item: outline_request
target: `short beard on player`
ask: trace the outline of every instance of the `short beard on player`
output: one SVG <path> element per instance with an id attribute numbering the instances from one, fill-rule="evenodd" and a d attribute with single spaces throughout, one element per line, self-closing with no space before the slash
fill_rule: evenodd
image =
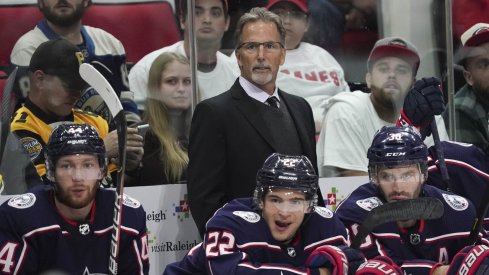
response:
<path id="1" fill-rule="evenodd" d="M 83 17 L 86 9 L 83 5 L 83 2 L 78 5 L 76 5 L 73 13 L 69 15 L 65 16 L 58 16 L 52 12 L 51 11 L 49 7 L 44 6 L 41 10 L 47 20 L 57 26 L 66 27 L 72 26 L 73 25 L 79 22 Z"/>
<path id="2" fill-rule="evenodd" d="M 55 185 L 55 195 L 57 200 L 61 203 L 71 208 L 76 209 L 80 209 L 87 206 L 93 199 L 94 201 L 98 188 L 98 184 L 95 185 L 90 187 L 88 191 L 87 195 L 83 200 L 79 201 L 75 201 L 70 197 L 70 193 L 65 189 L 59 187 L 59 186 Z"/>
<path id="3" fill-rule="evenodd" d="M 394 113 L 397 113 L 402 107 L 406 93 L 402 92 L 402 91 L 398 94 L 392 94 L 392 96 L 386 96 L 388 95 L 383 89 L 376 86 L 372 84 L 370 89 L 372 93 L 376 94 L 376 101 L 381 104 L 384 108 L 390 110 Z"/>

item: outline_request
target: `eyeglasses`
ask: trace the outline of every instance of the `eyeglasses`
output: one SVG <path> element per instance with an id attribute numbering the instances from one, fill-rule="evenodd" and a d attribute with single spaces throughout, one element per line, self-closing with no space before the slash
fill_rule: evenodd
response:
<path id="1" fill-rule="evenodd" d="M 395 182 L 402 183 L 409 183 L 418 182 L 420 178 L 421 173 L 410 172 L 404 173 L 398 176 L 396 176 L 390 173 L 383 173 L 381 172 L 378 177 L 379 182 L 382 183 L 391 184 Z"/>
<path id="2" fill-rule="evenodd" d="M 284 47 L 281 42 L 277 42 L 270 41 L 266 42 L 245 42 L 240 44 L 237 48 L 237 49 L 241 49 L 242 48 L 248 53 L 252 54 L 257 53 L 261 45 L 262 46 L 263 46 L 265 52 L 270 53 L 275 53 L 279 51 Z"/>
<path id="3" fill-rule="evenodd" d="M 301 11 L 295 10 L 277 9 L 272 9 L 271 11 L 276 14 L 282 18 L 286 18 L 289 17 L 290 19 L 299 20 L 304 20 L 308 18 L 308 14 L 305 13 Z"/>

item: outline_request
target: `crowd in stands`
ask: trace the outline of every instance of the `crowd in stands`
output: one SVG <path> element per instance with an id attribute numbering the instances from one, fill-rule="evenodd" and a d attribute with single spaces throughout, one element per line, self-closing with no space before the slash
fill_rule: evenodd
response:
<path id="1" fill-rule="evenodd" d="M 68 151 L 74 144 L 67 142 L 60 156 L 49 156 L 51 130 L 78 123 L 84 127 L 67 127 L 66 131 L 76 142 L 85 142 L 78 135 L 90 132 L 90 140 L 103 143 L 104 160 L 97 163 L 99 175 L 89 181 L 103 187 L 113 187 L 124 178 L 127 186 L 186 184 L 192 216 L 204 242 L 178 263 L 168 267 L 167 274 L 188 274 L 195 272 L 259 271 L 271 262 L 285 275 L 291 266 L 309 274 L 350 274 L 347 268 L 358 270 L 358 274 L 381 274 L 369 269 L 382 263 L 395 274 L 457 274 L 470 253 L 480 250 L 481 260 L 471 270 L 489 271 L 489 249 L 485 230 L 477 231 L 476 243 L 466 243 L 477 208 L 481 206 L 482 186 L 489 176 L 489 166 L 485 165 L 489 152 L 489 23 L 477 19 L 480 12 L 471 17 L 455 13 L 456 67 L 462 71 L 465 82 L 454 94 L 455 119 L 445 106 L 441 83 L 436 77 L 418 79 L 423 57 L 415 43 L 401 36 L 380 37 L 377 1 L 337 0 L 267 0 L 242 3 L 236 0 L 194 0 L 195 15 L 185 0 L 124 3 L 133 21 L 140 12 L 143 17 L 156 17 L 155 13 L 143 13 L 145 8 L 167 12 L 166 22 L 143 19 L 150 24 L 158 24 L 159 33 L 130 33 L 133 22 L 120 23 L 125 29 L 105 26 L 99 15 L 117 4 L 95 3 L 91 0 L 39 0 L 31 4 L 0 6 L 0 18 L 3 9 L 27 9 L 32 21 L 6 43 L 10 49 L 7 58 L 4 46 L 0 59 L 2 99 L 16 110 L 4 115 L 5 106 L 1 108 L 0 155 L 0 193 L 54 185 L 53 202 L 66 203 L 56 189 L 61 183 L 61 169 L 76 169 L 77 159 L 84 151 Z M 414 218 L 379 227 L 358 250 L 348 247 L 368 212 L 381 205 L 420 197 L 432 197 L 442 201 L 447 211 L 437 223 Z M 89 63 L 107 79 L 121 102 L 126 123 L 125 158 L 121 156 L 120 132 L 106 102 L 80 75 L 78 70 L 82 63 Z M 369 182 L 355 190 L 334 213 L 324 208 L 324 200 L 317 184 L 318 177 L 341 177 L 368 176 Z M 335 230 L 302 242 L 300 233 L 313 231 L 311 219 Z M 266 253 L 236 245 L 237 241 L 274 243 Z M 461 183 L 454 186 L 445 179 L 441 149 L 448 155 L 447 165 L 453 165 L 450 175 Z M 21 171 L 10 169 L 6 159 L 30 160 Z M 138 230 L 137 249 L 144 251 L 144 235 Z M 243 230 L 248 226 L 264 234 L 258 237 Z M 147 274 L 147 259 L 142 255 L 143 266 L 134 267 Z M 9 181 L 26 186 L 22 188 L 7 188 Z M 317 239 L 339 237 L 318 246 Z M 455 216 L 462 222 L 452 226 L 448 218 Z M 74 160 L 64 166 L 57 165 L 66 157 Z M 449 129 L 450 118 L 458 122 L 456 129 Z M 230 247 L 211 247 L 225 240 Z M 439 236 L 455 235 L 437 244 Z M 95 197 L 91 197 L 86 210 L 93 208 Z M 79 181 L 83 178 L 70 170 L 71 176 Z M 12 72 L 13 82 L 6 83 L 5 78 Z M 0 212 L 8 218 L 6 205 Z M 479 10 L 489 7 L 483 0 Z M 469 143 L 463 146 L 448 140 Z"/>

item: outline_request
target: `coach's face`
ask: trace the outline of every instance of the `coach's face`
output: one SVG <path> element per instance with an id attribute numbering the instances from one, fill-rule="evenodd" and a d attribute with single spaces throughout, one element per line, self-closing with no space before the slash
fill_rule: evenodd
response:
<path id="1" fill-rule="evenodd" d="M 68 212 L 77 210 L 90 209 L 96 194 L 98 186 L 98 182 L 103 178 L 103 169 L 99 166 L 98 156 L 91 154 L 77 154 L 75 155 L 69 155 L 60 157 L 55 165 L 54 176 L 56 189 L 55 190 L 55 197 L 56 205 L 62 214 Z"/>
<path id="2" fill-rule="evenodd" d="M 262 213 L 263 218 L 267 224 L 274 239 L 285 244 L 289 243 L 293 239 L 304 219 L 305 214 L 309 209 L 309 203 L 305 198 L 305 194 L 301 192 L 284 189 L 274 189 L 266 194 L 263 200 Z"/>
<path id="3" fill-rule="evenodd" d="M 80 22 L 84 15 L 85 11 L 89 4 L 89 0 L 38 0 L 38 4 L 41 11 L 49 22 L 55 25 L 65 27 L 71 26 L 75 24 Z"/>
<path id="4" fill-rule="evenodd" d="M 236 56 L 241 72 L 241 76 L 253 83 L 258 87 L 271 95 L 275 88 L 275 83 L 279 66 L 283 64 L 285 60 L 285 50 L 283 47 L 271 48 L 266 48 L 262 45 L 252 49 L 245 46 L 239 47 L 236 51 Z M 244 43 L 255 42 L 261 43 L 266 42 L 280 42 L 280 34 L 275 24 L 271 22 L 256 21 L 248 23 L 244 26 L 241 36 L 241 45 L 247 45 Z"/>

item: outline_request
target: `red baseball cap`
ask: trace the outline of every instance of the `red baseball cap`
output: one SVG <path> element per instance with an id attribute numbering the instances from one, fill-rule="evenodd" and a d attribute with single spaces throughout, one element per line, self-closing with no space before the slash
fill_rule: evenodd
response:
<path id="1" fill-rule="evenodd" d="M 307 0 L 269 0 L 267 5 L 265 6 L 268 10 L 269 9 L 276 4 L 283 2 L 289 2 L 295 4 L 301 11 L 305 13 L 309 13 L 308 4 L 307 5 Z"/>
<path id="2" fill-rule="evenodd" d="M 461 37 L 461 41 L 463 46 L 466 47 L 470 47 L 479 46 L 479 45 L 484 43 L 489 42 L 489 24 L 485 23 L 476 23 L 462 34 Z"/>
<path id="3" fill-rule="evenodd" d="M 377 41 L 371 51 L 367 61 L 368 68 L 371 68 L 374 62 L 381 58 L 389 56 L 398 57 L 404 60 L 412 65 L 414 74 L 416 74 L 419 67 L 420 62 L 420 58 L 418 52 L 416 48 L 413 44 L 406 40 L 400 37 L 387 37 Z"/>

